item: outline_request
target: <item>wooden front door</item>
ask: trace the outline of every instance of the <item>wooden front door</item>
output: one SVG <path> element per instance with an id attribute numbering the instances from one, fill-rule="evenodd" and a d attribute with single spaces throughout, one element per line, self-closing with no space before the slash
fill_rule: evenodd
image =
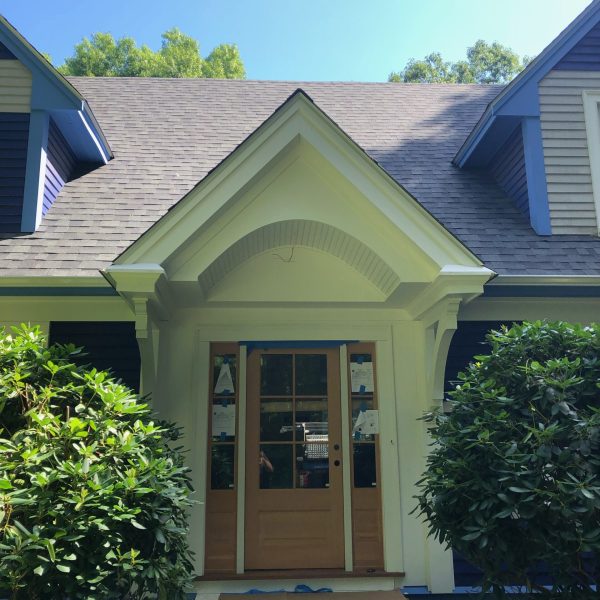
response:
<path id="1" fill-rule="evenodd" d="M 245 564 L 246 570 L 344 568 L 343 505 L 340 400 L 340 370 L 338 349 L 278 349 L 274 350 L 254 350 L 248 357 L 247 386 Z"/>

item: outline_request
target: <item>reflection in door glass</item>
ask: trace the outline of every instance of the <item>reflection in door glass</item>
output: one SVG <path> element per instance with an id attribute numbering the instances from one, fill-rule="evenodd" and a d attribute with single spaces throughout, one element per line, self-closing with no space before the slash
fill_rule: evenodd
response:
<path id="1" fill-rule="evenodd" d="M 258 459 L 259 464 L 260 486 L 261 489 L 288 489 L 293 487 L 293 444 L 261 444 Z"/>
<path id="2" fill-rule="evenodd" d="M 323 354 L 298 354 L 296 357 L 296 372 L 295 393 L 300 396 L 307 395 L 327 395 L 327 356 Z"/>
<path id="3" fill-rule="evenodd" d="M 261 395 L 266 396 L 278 396 L 276 395 L 288 396 L 292 394 L 292 380 L 293 376 L 292 359 L 292 355 L 278 354 L 265 354 L 261 356 L 261 370 L 260 381 Z"/>
<path id="4" fill-rule="evenodd" d="M 296 465 L 297 469 L 296 486 L 299 488 L 324 488 L 329 487 L 329 446 L 326 442 L 327 436 L 322 436 L 326 439 L 321 442 L 316 442 L 296 445 Z"/>
<path id="5" fill-rule="evenodd" d="M 307 436 L 318 435 L 328 436 L 328 402 L 326 398 L 318 398 L 320 399 L 302 400 L 296 400 L 295 424 L 296 426 L 296 441 L 311 441 Z"/>
<path id="6" fill-rule="evenodd" d="M 220 489 L 229 489 L 234 487 L 234 454 L 235 448 L 234 444 L 224 444 L 222 445 L 213 445 L 211 449 L 211 489 L 215 490 Z"/>
<path id="7" fill-rule="evenodd" d="M 269 398 L 261 400 L 260 409 L 260 441 L 292 441 L 293 437 L 292 414 L 292 401 L 284 399 L 272 399 Z"/>
<path id="8" fill-rule="evenodd" d="M 376 487 L 376 469 L 375 446 L 373 443 L 363 443 L 361 444 L 354 444 L 353 453 L 354 451 L 354 487 L 359 488 L 372 487 Z"/>

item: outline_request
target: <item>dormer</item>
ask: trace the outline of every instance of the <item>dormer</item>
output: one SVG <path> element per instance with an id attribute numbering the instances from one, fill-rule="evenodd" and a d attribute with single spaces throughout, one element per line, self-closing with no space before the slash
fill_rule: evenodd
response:
<path id="1" fill-rule="evenodd" d="M 108 144 L 86 101 L 68 81 L 0 15 L 0 233 L 33 232 L 37 230 L 45 213 L 49 210 L 65 183 L 78 176 L 108 162 L 112 155 Z"/>
<path id="2" fill-rule="evenodd" d="M 530 221 L 532 228 L 540 235 L 580 234 L 597 236 L 600 232 L 600 121 L 598 109 L 600 102 L 600 0 L 594 0 L 547 48 L 492 101 L 454 159 L 455 164 L 461 168 L 487 170 Z"/>

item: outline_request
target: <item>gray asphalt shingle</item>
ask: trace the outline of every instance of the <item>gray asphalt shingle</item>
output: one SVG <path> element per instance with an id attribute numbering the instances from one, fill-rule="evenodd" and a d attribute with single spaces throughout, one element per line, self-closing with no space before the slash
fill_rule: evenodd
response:
<path id="1" fill-rule="evenodd" d="M 35 234 L 0 236 L 0 276 L 88 276 L 107 266 L 266 119 L 296 88 L 302 88 L 332 119 L 445 226 L 485 262 L 488 267 L 501 274 L 525 274 L 600 275 L 600 239 L 589 236 L 536 236 L 526 219 L 486 173 L 460 170 L 450 162 L 487 105 L 499 91 L 497 86 L 369 83 L 319 83 L 127 78 L 69 78 L 89 102 L 116 156 L 106 165 L 67 184 Z"/>

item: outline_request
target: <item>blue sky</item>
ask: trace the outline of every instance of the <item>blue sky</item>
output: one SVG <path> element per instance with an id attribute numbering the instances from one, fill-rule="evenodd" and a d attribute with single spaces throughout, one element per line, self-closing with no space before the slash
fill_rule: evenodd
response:
<path id="1" fill-rule="evenodd" d="M 578 14 L 589 4 L 590 0 L 162 0 L 79 0 L 0 0 L 0 10 L 38 50 L 50 53 L 55 63 L 60 64 L 82 38 L 98 31 L 108 31 L 117 37 L 129 35 L 155 49 L 160 45 L 160 34 L 175 25 L 199 40 L 203 56 L 222 41 L 238 43 L 250 79 L 261 79 L 385 81 L 392 70 L 400 70 L 411 57 L 420 58 L 434 50 L 440 51 L 446 59 L 455 60 L 464 57 L 466 47 L 479 38 L 504 44 L 521 54 L 533 55 L 538 53 Z"/>

